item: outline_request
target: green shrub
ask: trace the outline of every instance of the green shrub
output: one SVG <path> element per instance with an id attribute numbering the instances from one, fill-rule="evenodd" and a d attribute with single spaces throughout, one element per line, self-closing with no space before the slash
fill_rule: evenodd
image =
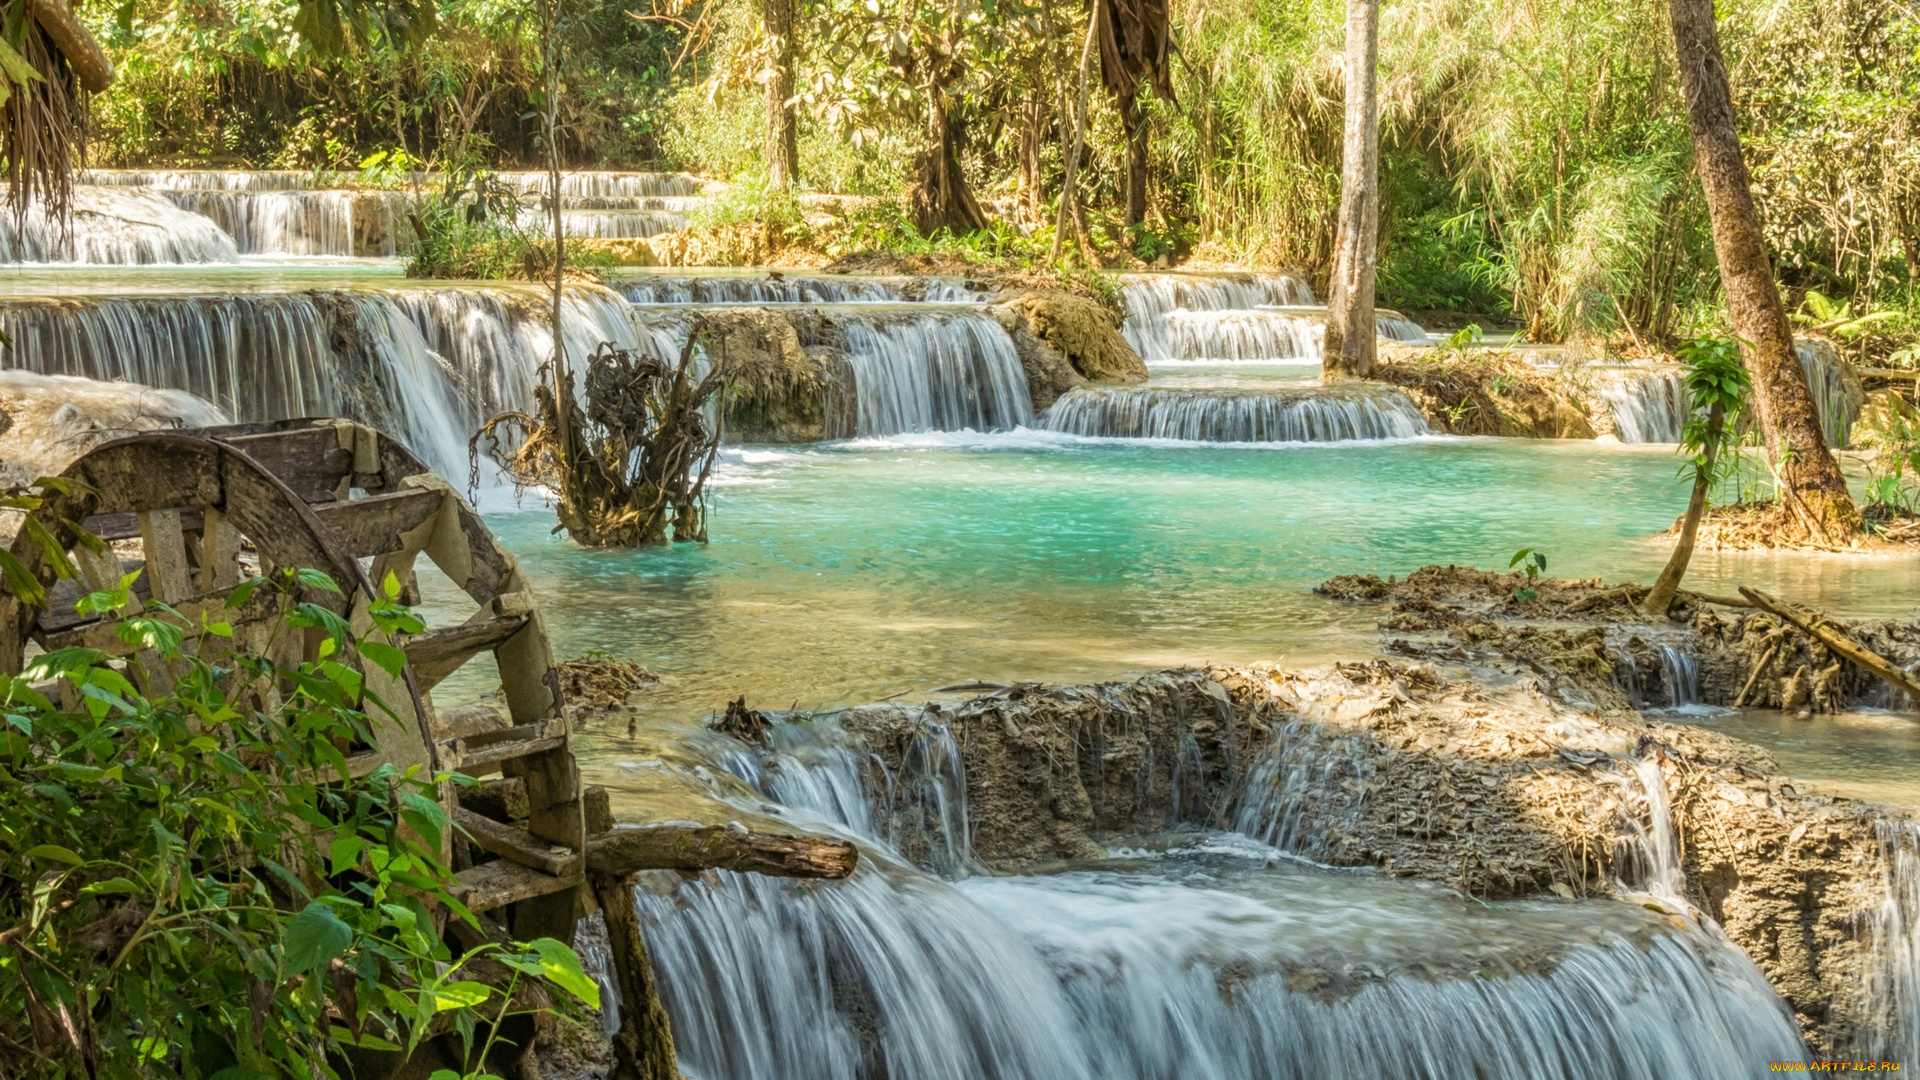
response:
<path id="1" fill-rule="evenodd" d="M 192 619 L 157 601 L 117 625 L 118 640 L 145 650 L 126 662 L 109 661 L 98 649 L 59 648 L 31 659 L 22 675 L 8 680 L 0 746 L 0 1034 L 0 1076 L 241 1078 L 340 1075 L 343 1048 L 407 1051 L 447 1021 L 475 1061 L 523 980 L 544 980 L 596 1006 L 597 990 L 567 946 L 549 939 L 451 955 L 436 929 L 436 910 L 473 922 L 448 889 L 453 878 L 437 852 L 448 817 L 434 795 L 437 785 L 466 778 L 384 765 L 364 778 L 343 780 L 347 750 L 371 744 L 375 727 L 397 721 L 367 687 L 365 662 L 397 674 L 404 660 L 395 636 L 421 629 L 390 576 L 367 635 L 358 639 L 334 611 L 298 597 L 340 590 L 318 571 L 290 570 L 242 583 L 226 602 L 231 610 L 262 593 L 283 593 L 287 614 L 274 633 L 320 639 L 317 660 L 290 665 L 235 640 L 232 626 L 211 617 Z M 116 588 L 83 597 L 79 610 L 106 613 L 128 608 L 131 573 Z M 511 974 L 505 985 L 475 978 L 475 963 L 483 958 Z"/>

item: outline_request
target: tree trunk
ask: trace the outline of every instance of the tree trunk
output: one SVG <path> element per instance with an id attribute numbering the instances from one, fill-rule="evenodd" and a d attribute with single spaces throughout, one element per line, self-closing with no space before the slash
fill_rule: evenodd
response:
<path id="1" fill-rule="evenodd" d="M 1128 146 L 1128 163 L 1126 181 L 1127 225 L 1131 226 L 1141 224 L 1146 218 L 1147 202 L 1146 192 L 1148 165 L 1149 135 L 1148 125 L 1136 98 L 1124 98 L 1119 101 L 1119 110 Z"/>
<path id="2" fill-rule="evenodd" d="M 1090 17 L 1078 64 L 1074 114 L 1070 120 L 1071 136 L 1065 149 L 1062 188 L 1056 216 L 1055 231 L 1049 254 L 1049 262 L 1059 262 L 1064 236 L 1070 213 L 1079 222 L 1079 211 L 1076 187 L 1076 175 L 1084 139 L 1087 116 L 1087 82 L 1099 21 L 1098 4 Z M 1080 229 L 1082 235 L 1081 250 L 1082 258 L 1091 261 L 1092 254 L 1085 244 L 1083 224 Z"/>
<path id="3" fill-rule="evenodd" d="M 798 181 L 799 173 L 795 108 L 791 103 L 795 95 L 793 0 L 761 0 L 772 75 L 766 82 L 765 123 L 765 147 L 767 185 L 770 189 L 784 190 Z"/>
<path id="4" fill-rule="evenodd" d="M 632 891 L 625 876 L 594 875 L 593 885 L 606 925 L 620 998 L 620 1026 L 613 1039 L 617 1067 L 615 1075 L 630 1080 L 680 1080 L 671 1025 L 655 988 L 650 964 L 634 907 Z"/>
<path id="5" fill-rule="evenodd" d="M 959 150 L 963 133 L 959 123 L 948 114 L 944 92 L 936 85 L 928 88 L 929 103 L 924 147 L 915 158 L 909 195 L 915 226 L 923 236 L 931 237 L 944 228 L 957 237 L 986 228 L 986 216 L 969 189 L 959 162 Z"/>
<path id="6" fill-rule="evenodd" d="M 1378 0 L 1347 0 L 1345 75 L 1345 114 L 1341 200 L 1334 263 L 1330 282 L 1322 373 L 1328 378 L 1364 378 L 1370 373 L 1376 354 L 1375 286 L 1378 218 L 1378 124 L 1376 90 Z"/>
<path id="7" fill-rule="evenodd" d="M 1715 28 L 1713 0 L 1670 0 L 1670 12 L 1697 167 L 1710 213 L 1717 257 L 1730 318 L 1753 379 L 1756 405 L 1770 461 L 1776 465 L 1782 484 L 1781 498 L 1792 505 L 1818 539 L 1841 544 L 1855 539 L 1865 527 L 1821 431 L 1809 389 L 1796 355 L 1786 312 L 1779 296 L 1739 144 L 1728 76 Z"/>
<path id="8" fill-rule="evenodd" d="M 1714 404 L 1708 414 L 1704 462 L 1696 465 L 1696 477 L 1675 550 L 1643 604 L 1646 613 L 1656 618 L 1665 616 L 1671 607 L 1694 551 L 1698 528 L 1705 511 L 1710 493 L 1713 469 L 1724 431 L 1725 413 L 1722 405 Z"/>

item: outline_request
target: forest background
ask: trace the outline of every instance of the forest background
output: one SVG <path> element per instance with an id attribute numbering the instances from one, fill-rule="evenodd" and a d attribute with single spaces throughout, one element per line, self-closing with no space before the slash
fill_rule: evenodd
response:
<path id="1" fill-rule="evenodd" d="M 767 86 L 790 63 L 800 191 L 839 193 L 860 247 L 959 250 L 993 258 L 1038 260 L 1046 255 L 1084 83 L 1087 124 L 1076 187 L 1086 207 L 1085 259 L 1107 265 L 1230 264 L 1296 270 L 1324 285 L 1340 192 L 1343 6 L 1338 0 L 1167 0 L 1164 77 L 1127 77 L 1103 55 L 1082 67 L 1089 9 L 1050 0 L 653 0 L 582 0 L 562 6 L 560 151 L 567 168 L 683 169 L 734 185 L 696 224 L 754 218 L 803 229 L 798 197 L 767 186 Z M 1718 278 L 1684 118 L 1664 0 L 1385 0 L 1381 28 L 1381 304 L 1521 324 L 1533 340 L 1606 339 L 1656 347 L 1718 324 Z M 395 0 L 334 10 L 331 0 L 134 0 L 82 9 L 123 74 L 93 105 L 91 164 L 110 167 L 212 166 L 346 171 L 369 183 L 397 183 L 396 161 L 447 171 L 540 165 L 541 54 L 534 6 L 498 0 Z M 1920 315 L 1920 17 L 1897 0 L 1722 0 L 1719 14 L 1745 147 L 1778 275 L 1804 321 L 1846 331 L 1862 361 L 1911 367 Z M 945 156 L 983 213 L 930 223 L 907 198 L 926 159 Z M 1100 0 L 1123 27 L 1162 0 Z M 790 36 L 767 34 L 775 3 L 793 20 Z"/>

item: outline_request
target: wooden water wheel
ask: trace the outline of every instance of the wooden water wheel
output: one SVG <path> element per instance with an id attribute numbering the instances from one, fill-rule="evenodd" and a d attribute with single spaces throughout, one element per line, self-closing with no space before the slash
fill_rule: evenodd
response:
<path id="1" fill-rule="evenodd" d="M 323 419 L 219 427 L 142 435 L 103 444 L 65 472 L 90 490 L 51 499 L 37 514 L 57 537 L 61 521 L 77 521 L 111 546 L 104 554 L 72 549 L 83 580 L 52 582 L 38 547 L 22 535 L 13 552 L 52 586 L 44 610 L 0 593 L 0 669 L 17 674 L 30 642 L 44 649 L 83 645 L 125 659 L 136 681 L 166 678 L 113 633 L 120 613 L 97 616 L 73 612 L 80 593 L 113 588 L 127 572 L 138 571 L 133 601 L 163 600 L 191 620 L 204 614 L 231 622 L 236 640 L 263 649 L 272 641 L 282 663 L 314 658 L 319 638 L 273 634 L 287 599 L 263 589 L 239 609 L 224 609 L 235 584 L 255 571 L 310 567 L 330 574 L 342 594 L 310 589 L 298 599 L 329 607 L 359 634 L 369 629 L 376 584 L 394 573 L 407 596 L 417 596 L 416 562 L 422 554 L 479 606 L 465 623 L 428 629 L 403 641 L 408 662 L 397 680 L 373 664 L 365 667 L 366 687 L 391 707 L 401 723 L 376 725 L 375 744 L 349 756 L 349 770 L 362 777 L 383 763 L 458 771 L 482 780 L 474 788 L 443 787 L 442 798 L 464 835 L 442 838 L 457 874 L 456 894 L 495 936 L 572 938 L 585 869 L 584 803 L 546 628 L 517 562 L 454 489 L 396 440 L 350 421 Z M 430 691 L 469 661 L 490 651 L 498 665 L 506 712 L 486 705 L 436 711 Z"/>

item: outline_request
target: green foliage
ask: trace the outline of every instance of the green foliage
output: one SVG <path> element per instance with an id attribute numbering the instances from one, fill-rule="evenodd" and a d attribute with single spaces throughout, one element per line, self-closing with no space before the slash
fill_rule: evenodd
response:
<path id="1" fill-rule="evenodd" d="M 1539 599 L 1536 585 L 1539 577 L 1547 568 L 1547 559 L 1543 553 L 1531 547 L 1518 549 L 1510 560 L 1509 569 L 1520 567 L 1524 572 L 1526 585 L 1515 589 L 1513 595 L 1515 600 L 1522 603 L 1530 603 Z"/>
<path id="2" fill-rule="evenodd" d="M 1685 341 L 1676 351 L 1676 357 L 1686 368 L 1683 380 L 1689 394 L 1690 410 L 1683 427 L 1680 451 L 1691 459 L 1680 474 L 1690 481 L 1702 476 L 1710 486 L 1736 474 L 1741 462 L 1738 446 L 1740 435 L 1735 421 L 1744 409 L 1751 390 L 1751 378 L 1741 361 L 1739 342 L 1729 337 L 1705 336 Z M 1717 430 L 1712 420 L 1717 410 L 1720 419 Z"/>
<path id="3" fill-rule="evenodd" d="M 257 650 L 234 640 L 231 625 L 207 615 L 194 620 L 157 601 L 118 625 L 120 640 L 152 650 L 124 662 L 78 646 L 42 653 L 7 685 L 0 739 L 0 926 L 0 1074 L 66 1077 L 338 1076 L 343 1048 L 409 1051 L 442 1019 L 475 1056 L 523 980 L 540 979 L 594 1005 L 598 995 L 570 949 L 549 939 L 451 955 L 436 929 L 433 906 L 472 919 L 448 890 L 452 876 L 437 854 L 448 817 L 434 796 L 438 784 L 463 778 L 383 765 L 362 779 L 344 779 L 348 751 L 373 744 L 376 727 L 398 722 L 369 688 L 364 660 L 397 669 L 396 634 L 420 630 L 390 577 L 367 636 L 357 639 L 333 610 L 306 597 L 340 591 L 324 574 L 291 570 L 241 583 L 226 603 L 232 610 L 264 594 L 281 596 L 288 612 L 272 640 Z M 318 660 L 277 663 L 275 641 L 288 635 L 320 637 Z M 79 602 L 84 611 L 121 610 L 130 600 L 131 578 Z M 483 979 L 481 960 L 504 966 L 509 980 Z"/>
<path id="4" fill-rule="evenodd" d="M 1868 461 L 1867 503 L 1911 513 L 1920 510 L 1920 407 L 1893 392 L 1881 392 L 1869 400 L 1853 430 L 1856 446 L 1873 452 Z"/>

